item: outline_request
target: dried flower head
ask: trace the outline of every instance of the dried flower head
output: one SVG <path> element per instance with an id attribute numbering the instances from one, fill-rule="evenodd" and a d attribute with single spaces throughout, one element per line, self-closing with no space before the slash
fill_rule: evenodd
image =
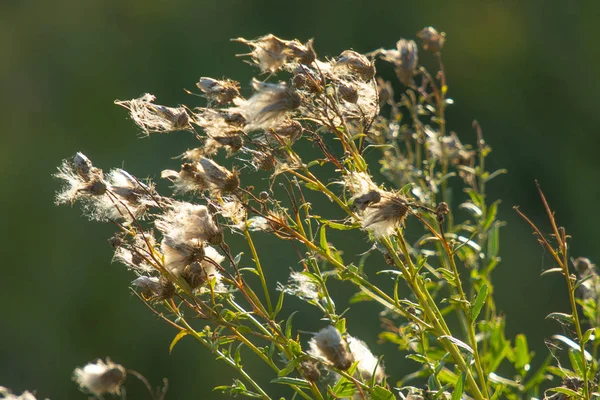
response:
<path id="1" fill-rule="evenodd" d="M 303 360 L 300 364 L 299 369 L 305 379 L 311 382 L 315 382 L 319 380 L 321 376 L 321 374 L 318 367 L 318 363 L 312 360 Z"/>
<path id="2" fill-rule="evenodd" d="M 340 54 L 335 63 L 335 67 L 340 68 L 340 67 L 346 69 L 360 78 L 365 81 L 373 79 L 375 75 L 375 64 L 365 56 L 353 50 L 346 50 Z"/>
<path id="3" fill-rule="evenodd" d="M 53 176 L 64 181 L 62 190 L 57 193 L 56 198 L 56 204 L 72 203 L 83 197 L 96 196 L 100 196 L 106 193 L 107 185 L 104 179 L 104 174 L 102 170 L 93 166 L 91 161 L 82 153 L 78 152 L 71 160 L 64 160 L 58 170 Z"/>
<path id="4" fill-rule="evenodd" d="M 357 368 L 363 379 L 370 380 L 374 375 L 377 382 L 381 382 L 385 376 L 383 365 L 371 352 L 366 343 L 349 335 L 346 339 L 351 353 L 353 357 L 358 363 Z"/>
<path id="5" fill-rule="evenodd" d="M 192 246 L 201 246 L 204 241 L 213 244 L 219 244 L 222 240 L 222 231 L 216 224 L 213 217 L 206 206 L 177 201 L 172 203 L 169 209 L 163 214 L 159 216 L 155 222 L 156 227 L 165 235 L 167 235 L 175 242 L 181 244 L 186 244 Z"/>
<path id="6" fill-rule="evenodd" d="M 407 86 L 412 84 L 414 72 L 418 65 L 418 49 L 416 43 L 412 40 L 408 41 L 404 39 L 400 39 L 396 45 L 397 49 L 387 50 L 382 50 L 379 52 L 383 55 L 382 59 L 391 63 L 394 65 L 396 74 L 401 82 Z"/>
<path id="7" fill-rule="evenodd" d="M 442 48 L 445 42 L 445 36 L 446 36 L 444 32 L 439 33 L 437 30 L 432 27 L 426 27 L 417 33 L 417 37 L 418 37 L 422 40 L 424 49 L 433 53 L 438 53 Z"/>
<path id="8" fill-rule="evenodd" d="M 126 101 L 116 100 L 115 104 L 119 105 L 129 110 L 131 119 L 140 127 L 145 134 L 156 133 L 163 133 L 181 130 L 185 130 L 190 128 L 190 120 L 185 108 L 181 107 L 177 108 L 173 108 L 154 104 L 155 96 L 150 94 L 145 94 L 138 98 Z"/>
<path id="9" fill-rule="evenodd" d="M 240 86 L 238 82 L 231 80 L 218 80 L 206 77 L 201 77 L 199 81 L 196 85 L 205 95 L 210 101 L 215 101 L 220 105 L 229 103 L 233 101 L 233 99 L 240 96 L 239 90 Z"/>
<path id="10" fill-rule="evenodd" d="M 315 357 L 321 359 L 330 363 L 338 369 L 345 370 L 349 368 L 353 362 L 352 354 L 348 350 L 347 344 L 338 331 L 334 326 L 329 326 L 319 331 L 310 341 L 309 344 L 310 348 L 309 353 Z"/>
<path id="11" fill-rule="evenodd" d="M 167 279 L 163 277 L 162 278 L 145 276 L 140 276 L 130 283 L 139 288 L 144 298 L 149 299 L 162 300 L 170 298 L 175 294 L 176 289 L 173 283 L 172 283 Z"/>
<path id="12" fill-rule="evenodd" d="M 175 191 L 184 193 L 189 192 L 200 192 L 209 189 L 222 193 L 231 193 L 236 191 L 239 187 L 239 178 L 236 171 L 230 171 L 208 158 L 200 156 L 197 162 L 183 164 L 180 172 L 172 170 L 165 170 L 161 172 L 161 177 L 171 180 L 174 184 Z"/>
<path id="13" fill-rule="evenodd" d="M 305 45 L 297 40 L 288 41 L 279 38 L 271 34 L 260 37 L 255 40 L 248 40 L 240 38 L 233 40 L 246 44 L 252 48 L 252 52 L 247 54 L 241 54 L 240 56 L 250 55 L 252 58 L 253 63 L 259 66 L 262 72 L 275 73 L 287 63 L 294 62 L 299 62 L 307 65 L 313 62 L 316 58 L 316 54 L 313 48 L 313 41 L 309 40 Z"/>
<path id="14" fill-rule="evenodd" d="M 105 394 L 120 394 L 121 386 L 126 377 L 126 371 L 122 366 L 114 363 L 108 358 L 104 361 L 99 359 L 94 363 L 89 363 L 82 368 L 75 368 L 73 378 L 77 383 L 82 391 L 88 393 L 98 396 Z"/>
<path id="15" fill-rule="evenodd" d="M 234 103 L 238 106 L 232 110 L 238 112 L 244 117 L 248 124 L 248 130 L 270 128 L 276 126 L 289 115 L 289 113 L 300 106 L 301 98 L 294 88 L 282 82 L 276 84 L 263 82 L 253 79 L 252 84 L 255 92 L 248 100 L 237 99 Z"/>
<path id="16" fill-rule="evenodd" d="M 398 195 L 387 193 L 383 193 L 379 202 L 370 205 L 365 209 L 363 217 L 362 227 L 371 231 L 375 237 L 382 237 L 392 235 L 396 229 L 400 226 L 410 209 L 409 204 L 406 199 Z"/>

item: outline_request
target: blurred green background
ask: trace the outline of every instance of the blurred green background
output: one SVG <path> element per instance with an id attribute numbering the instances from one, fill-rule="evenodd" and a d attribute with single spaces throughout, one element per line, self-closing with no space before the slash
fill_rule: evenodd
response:
<path id="1" fill-rule="evenodd" d="M 182 340 L 170 356 L 167 348 L 175 332 L 152 315 L 127 289 L 131 276 L 121 265 L 111 264 L 111 250 L 106 241 L 114 229 L 81 219 L 79 208 L 55 207 L 52 199 L 59 184 L 50 176 L 62 159 L 82 150 L 102 169 L 121 165 L 135 175 L 157 177 L 163 168 L 176 166 L 172 159 L 193 143 L 186 133 L 139 139 L 135 126 L 112 100 L 132 98 L 146 92 L 156 94 L 160 103 L 200 105 L 199 99 L 187 97 L 182 88 L 192 89 L 199 76 L 232 77 L 247 86 L 256 71 L 233 56 L 247 49 L 228 40 L 239 36 L 252 38 L 271 32 L 284 38 L 315 39 L 317 54 L 334 56 L 349 48 L 364 52 L 381 47 L 391 48 L 400 37 L 413 38 L 418 30 L 430 24 L 448 35 L 444 58 L 454 105 L 449 110 L 449 125 L 466 142 L 473 143 L 472 119 L 478 119 L 493 150 L 489 168 L 507 168 L 510 174 L 497 179 L 490 188 L 490 199 L 502 198 L 500 217 L 509 223 L 502 231 L 502 264 L 495 274 L 499 308 L 508 315 L 508 334 L 527 333 L 539 363 L 546 353 L 542 340 L 560 329 L 543 319 L 548 312 L 568 309 L 561 278 L 538 274 L 552 263 L 511 208 L 517 203 L 538 222 L 545 223 L 533 180 L 539 179 L 560 221 L 572 235 L 572 254 L 597 259 L 600 187 L 598 79 L 600 23 L 598 2 L 420 1 L 306 1 L 294 3 L 258 1 L 204 1 L 100 0 L 10 1 L 0 2 L 0 77 L 2 90 L 0 163 L 2 268 L 0 296 L 0 384 L 20 392 L 26 389 L 37 390 L 39 398 L 66 399 L 84 398 L 69 379 L 73 368 L 105 355 L 146 375 L 154 385 L 169 377 L 169 399 L 221 398 L 211 387 L 230 384 L 233 373 L 192 340 Z M 415 365 L 391 346 L 375 344 L 379 321 L 371 304 L 360 304 L 350 313 L 348 329 L 371 344 L 375 353 L 387 353 L 386 362 L 395 379 Z M 297 260 L 288 243 L 277 247 L 262 239 L 258 242 L 271 281 L 283 280 Z M 301 309 L 295 324 L 308 331 L 324 326 L 308 308 L 290 298 L 285 310 Z M 147 398 L 139 384 L 131 380 L 127 386 L 130 399 Z M 340 284 L 340 310 L 353 291 Z M 261 367 L 256 373 L 266 379 L 271 375 Z"/>

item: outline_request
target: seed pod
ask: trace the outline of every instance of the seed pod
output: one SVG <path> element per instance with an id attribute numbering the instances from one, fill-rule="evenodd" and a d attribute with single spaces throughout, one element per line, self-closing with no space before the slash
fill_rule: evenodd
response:
<path id="1" fill-rule="evenodd" d="M 318 366 L 317 362 L 310 360 L 305 360 L 300 363 L 300 371 L 305 379 L 311 382 L 315 382 L 319 380 L 321 376 Z"/>

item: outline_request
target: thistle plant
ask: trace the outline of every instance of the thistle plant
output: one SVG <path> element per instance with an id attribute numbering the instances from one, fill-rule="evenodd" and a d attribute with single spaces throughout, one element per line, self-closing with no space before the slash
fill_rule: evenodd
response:
<path id="1" fill-rule="evenodd" d="M 599 276 L 589 259 L 569 260 L 566 230 L 558 227 L 543 195 L 552 230 L 550 236 L 527 220 L 557 265 L 547 271 L 565 276 L 571 313 L 552 313 L 566 331 L 548 340 L 550 353 L 534 371 L 526 336 L 505 337 L 506 318 L 494 302 L 493 272 L 499 265 L 500 233 L 503 222 L 498 219 L 499 200 L 489 199 L 485 188 L 505 170 L 487 171 L 485 162 L 491 151 L 475 121 L 476 144 L 463 144 L 446 119 L 446 109 L 452 105 L 442 56 L 446 35 L 430 27 L 418 32 L 422 53 L 414 40 L 400 39 L 394 49 L 379 49 L 364 55 L 349 49 L 332 58 L 318 57 L 313 41 L 285 40 L 270 34 L 253 40 L 233 39 L 249 52 L 239 55 L 260 72 L 248 88 L 233 80 L 202 77 L 197 84 L 201 107 L 159 105 L 152 94 L 114 103 L 124 108 L 144 136 L 186 131 L 198 140 L 197 147 L 183 151 L 181 167 L 162 170 L 160 176 L 170 182 L 173 195 L 160 192 L 153 182 L 117 168 L 105 172 L 91 156 L 79 153 L 63 162 L 55 176 L 64 182 L 56 198 L 58 204 L 80 203 L 87 218 L 115 225 L 114 259 L 132 271 L 131 291 L 150 311 L 174 329 L 171 351 L 183 337 L 191 337 L 238 373 L 234 382 L 222 382 L 216 389 L 230 395 L 270 399 L 286 385 L 288 399 L 503 399 L 558 398 L 596 399 L 600 318 L 598 310 Z M 356 290 L 351 303 L 367 301 L 380 316 L 383 331 L 368 338 L 352 336 L 359 322 L 345 316 L 329 288 L 334 279 Z M 126 371 L 108 360 L 74 371 L 83 390 L 99 398 L 106 393 L 120 394 Z M 292 243 L 290 259 L 297 263 L 286 282 L 277 282 L 270 276 L 274 266 L 261 262 L 262 249 L 254 244 L 257 234 Z M 321 330 L 309 333 L 282 309 L 288 297 L 297 297 L 320 312 Z M 336 230 L 336 237 L 359 234 L 369 251 L 359 254 L 342 253 L 329 237 Z M 270 381 L 259 380 L 243 360 L 252 352 L 273 375 Z M 112 385 L 83 384 L 86 370 L 109 369 Z M 415 369 L 405 377 L 384 367 L 386 359 L 401 356 Z M 376 75 L 376 64 L 390 63 L 399 81 L 393 84 Z M 398 354 L 373 354 L 368 346 L 377 340 L 394 344 Z M 234 234 L 245 238 L 245 247 L 229 245 Z M 165 398 L 166 389 L 156 393 L 146 381 L 152 398 Z M 419 64 L 419 57 L 436 66 L 430 71 Z M 374 284 L 375 275 L 384 275 L 387 284 Z M 335 215 L 328 215 L 332 203 L 337 209 Z M 394 87 L 402 87 L 403 92 L 395 96 Z M 298 142 L 310 142 L 311 151 Z"/>

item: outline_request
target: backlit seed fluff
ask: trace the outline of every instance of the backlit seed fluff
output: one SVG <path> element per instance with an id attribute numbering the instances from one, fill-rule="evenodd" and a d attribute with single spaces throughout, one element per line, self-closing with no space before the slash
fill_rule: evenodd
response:
<path id="1" fill-rule="evenodd" d="M 22 394 L 18 396 L 14 394 L 8 389 L 0 386 L 0 399 L 5 400 L 36 400 L 36 398 L 31 392 L 27 391 L 23 392 Z"/>
<path id="2" fill-rule="evenodd" d="M 278 125 L 290 112 L 299 107 L 301 103 L 301 99 L 299 95 L 293 87 L 289 87 L 286 83 L 265 83 L 254 79 L 252 83 L 255 92 L 249 99 L 245 100 L 238 99 L 234 102 L 237 106 L 233 110 L 242 114 L 248 123 L 247 127 L 251 130 L 270 128 Z"/>
<path id="3" fill-rule="evenodd" d="M 83 154 L 79 152 L 71 159 L 63 160 L 62 164 L 58 168 L 58 172 L 52 176 L 63 181 L 63 186 L 56 196 L 56 204 L 72 203 L 83 197 L 96 196 L 100 196 L 106 193 L 107 185 L 104 179 L 104 174 L 102 170 L 94 167 L 89 159 Z"/>
<path id="4" fill-rule="evenodd" d="M 383 365 L 371 352 L 367 345 L 363 341 L 348 335 L 347 340 L 349 349 L 353 357 L 358 363 L 357 368 L 363 379 L 370 380 L 374 375 L 377 382 L 381 382 L 385 376 Z"/>
<path id="5" fill-rule="evenodd" d="M 206 77 L 202 77 L 196 85 L 205 95 L 210 101 L 215 101 L 219 104 L 224 104 L 232 102 L 234 98 L 239 97 L 239 90 L 240 88 L 239 83 L 231 80 L 218 80 Z"/>
<path id="6" fill-rule="evenodd" d="M 384 193 L 380 201 L 376 203 L 368 205 L 364 211 L 362 225 L 363 229 L 370 230 L 374 236 L 379 238 L 392 235 L 399 226 L 400 226 L 410 209 L 408 202 L 400 196 Z"/>
<path id="7" fill-rule="evenodd" d="M 114 363 L 107 357 L 106 361 L 99 359 L 94 363 L 89 363 L 82 368 L 76 368 L 73 374 L 73 378 L 77 383 L 82 391 L 88 393 L 98 396 L 105 394 L 120 395 L 121 386 L 126 377 L 126 371 L 122 366 Z"/>
<path id="8" fill-rule="evenodd" d="M 252 48 L 251 53 L 240 55 L 243 56 L 248 55 L 252 57 L 253 63 L 259 66 L 262 72 L 267 72 L 272 73 L 276 72 L 288 63 L 297 62 L 308 65 L 316 59 L 316 55 L 313 48 L 313 41 L 309 40 L 305 45 L 297 40 L 283 40 L 271 34 L 269 34 L 254 40 L 247 40 L 242 38 L 234 39 L 234 41 L 240 42 L 245 44 Z"/>
<path id="9" fill-rule="evenodd" d="M 348 350 L 347 344 L 338 331 L 334 326 L 329 326 L 319 331 L 310 341 L 309 344 L 310 348 L 309 353 L 315 357 L 331 363 L 335 367 L 342 370 L 346 370 L 352 365 L 353 361 L 352 355 Z"/>
<path id="10" fill-rule="evenodd" d="M 131 119 L 141 128 L 143 133 L 147 134 L 154 133 L 163 133 L 180 130 L 185 130 L 189 128 L 190 124 L 190 120 L 185 108 L 181 107 L 175 108 L 154 104 L 155 96 L 150 94 L 145 94 L 138 98 L 125 101 L 115 100 L 115 104 L 119 105 L 129 110 Z"/>
<path id="11" fill-rule="evenodd" d="M 353 50 L 343 51 L 336 61 L 335 66 L 345 68 L 349 71 L 365 81 L 372 79 L 375 75 L 375 68 L 374 63 L 370 61 L 367 57 Z"/>

